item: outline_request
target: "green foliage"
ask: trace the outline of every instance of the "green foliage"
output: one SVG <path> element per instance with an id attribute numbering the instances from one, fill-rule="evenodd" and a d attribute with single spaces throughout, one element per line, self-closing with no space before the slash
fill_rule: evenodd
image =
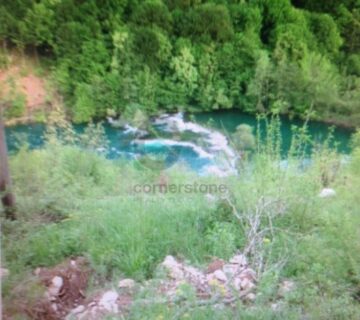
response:
<path id="1" fill-rule="evenodd" d="M 360 54 L 353 54 L 348 57 L 348 72 L 351 74 L 358 76 L 360 76 Z"/>
<path id="2" fill-rule="evenodd" d="M 198 72 L 195 66 L 195 59 L 191 52 L 189 48 L 184 47 L 180 49 L 179 55 L 172 58 L 170 65 L 174 73 L 173 77 L 174 81 L 179 83 L 179 87 L 183 87 L 181 91 L 185 94 L 189 94 L 192 95 L 197 86 L 198 76 Z"/>
<path id="3" fill-rule="evenodd" d="M 31 9 L 27 11 L 24 21 L 23 27 L 24 37 L 26 42 L 36 45 L 48 44 L 49 45 L 53 44 L 54 39 L 52 33 L 55 28 L 56 21 L 55 18 L 55 13 L 51 5 L 51 1 L 43 1 L 39 3 L 34 3 Z"/>
<path id="4" fill-rule="evenodd" d="M 359 45 L 360 27 L 358 23 L 360 16 L 360 9 L 358 3 L 355 7 L 350 6 L 346 7 L 345 5 L 340 5 L 338 8 L 338 24 L 345 43 L 344 43 L 346 50 L 351 53 L 358 53 L 360 48 Z"/>
<path id="5" fill-rule="evenodd" d="M 75 122 L 86 122 L 93 118 L 104 118 L 107 109 L 113 109 L 119 114 L 130 108 L 138 108 L 154 115 L 159 110 L 176 111 L 180 106 L 183 110 L 192 112 L 231 108 L 238 108 L 250 113 L 275 109 L 280 112 L 302 117 L 309 115 L 313 118 L 342 123 L 348 121 L 351 125 L 360 123 L 358 91 L 360 81 L 359 53 L 359 7 L 356 1 L 333 1 L 330 6 L 326 1 L 314 2 L 302 0 L 210 1 L 188 0 L 153 0 L 139 1 L 113 0 L 99 1 L 15 0 L 0 4 L 0 37 L 4 44 L 15 44 L 22 50 L 28 47 L 45 55 L 52 61 L 55 77 Z"/>
<path id="6" fill-rule="evenodd" d="M 274 67 L 267 53 L 263 51 L 260 51 L 258 59 L 256 63 L 255 74 L 251 80 L 249 84 L 248 91 L 248 95 L 254 98 L 256 102 L 256 109 L 259 111 L 264 111 L 268 105 L 270 96 Z"/>
<path id="7" fill-rule="evenodd" d="M 327 14 L 323 14 L 311 13 L 309 17 L 310 23 L 310 28 L 316 38 L 317 47 L 323 55 L 337 55 L 341 46 L 343 42 L 339 31 L 335 21 L 331 16 Z"/>
<path id="8" fill-rule="evenodd" d="M 172 17 L 167 7 L 163 4 L 161 0 L 147 0 L 137 6 L 132 16 L 132 21 L 138 25 L 154 27 L 155 26 L 159 27 L 166 31 L 171 31 Z"/>
<path id="9" fill-rule="evenodd" d="M 8 87 L 6 92 L 0 91 L 1 96 L 0 97 L 0 102 L 4 107 L 4 113 L 7 118 L 17 118 L 23 116 L 25 112 L 26 96 L 16 87 L 14 79 L 10 77 L 5 83 Z"/>
<path id="10" fill-rule="evenodd" d="M 171 49 L 171 45 L 167 38 L 165 34 L 156 29 L 144 27 L 136 30 L 134 36 L 134 49 L 136 54 L 140 56 L 145 63 L 152 69 L 156 68 L 162 64 L 166 62 L 170 55 Z"/>
<path id="11" fill-rule="evenodd" d="M 5 116 L 8 118 L 15 118 L 23 116 L 25 111 L 25 107 L 26 99 L 24 95 L 19 93 L 18 93 L 12 98 L 11 103 L 5 111 Z"/>
<path id="12" fill-rule="evenodd" d="M 5 51 L 1 50 L 0 51 L 0 69 L 5 69 L 9 66 L 10 60 L 9 62 L 9 58 Z"/>
<path id="13" fill-rule="evenodd" d="M 252 151 L 255 149 L 256 145 L 256 139 L 253 133 L 253 129 L 251 126 L 244 124 L 240 124 L 242 125 L 237 126 L 236 131 L 233 135 L 232 138 L 234 144 L 239 151 L 244 152 L 248 151 Z"/>
<path id="14" fill-rule="evenodd" d="M 236 250 L 236 233 L 240 231 L 232 224 L 224 222 L 215 222 L 212 228 L 206 235 L 206 239 L 208 243 L 209 247 L 209 252 L 214 256 L 226 259 L 230 258 Z"/>
<path id="15" fill-rule="evenodd" d="M 84 83 L 78 85 L 75 92 L 76 100 L 73 109 L 73 121 L 76 123 L 87 122 L 91 120 L 95 116 L 96 112 L 96 106 L 94 103 L 92 91 L 92 86 Z"/>
<path id="16" fill-rule="evenodd" d="M 187 31 L 188 33 L 196 36 L 201 38 L 206 41 L 211 40 L 222 42 L 229 40 L 233 36 L 233 31 L 232 22 L 227 7 L 223 5 L 219 5 L 211 3 L 206 3 L 196 7 L 190 13 L 190 18 L 191 24 L 187 26 L 188 30 Z"/>

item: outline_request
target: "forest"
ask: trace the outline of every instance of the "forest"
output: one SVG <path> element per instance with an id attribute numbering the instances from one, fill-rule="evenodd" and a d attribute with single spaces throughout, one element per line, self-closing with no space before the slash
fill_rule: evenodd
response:
<path id="1" fill-rule="evenodd" d="M 0 38 L 3 44 L 2 50 L 15 47 L 21 51 L 35 53 L 50 69 L 73 121 L 78 123 L 103 118 L 110 112 L 131 119 L 137 110 L 151 115 L 178 110 L 194 112 L 235 108 L 250 113 L 264 112 L 286 114 L 292 117 L 309 118 L 353 127 L 360 123 L 360 4 L 358 0 L 335 1 L 285 0 L 216 0 L 212 1 L 190 0 L 148 0 L 144 1 L 114 0 L 3 0 L 0 4 Z"/>

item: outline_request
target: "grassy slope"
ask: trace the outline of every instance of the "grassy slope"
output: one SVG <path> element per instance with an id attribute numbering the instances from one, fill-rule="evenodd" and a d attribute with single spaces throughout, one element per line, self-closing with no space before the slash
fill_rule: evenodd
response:
<path id="1" fill-rule="evenodd" d="M 360 156 L 357 150 L 350 165 L 342 166 L 332 180 L 331 186 L 337 190 L 336 198 L 322 199 L 318 197 L 324 175 L 331 175 L 339 160 L 338 154 L 323 150 L 313 155 L 313 165 L 300 175 L 298 168 L 299 160 L 293 158 L 287 171 L 274 164 L 276 159 L 262 152 L 245 164 L 239 176 L 224 179 L 200 178 L 181 168 L 175 168 L 167 173 L 169 183 L 212 182 L 225 183 L 230 190 L 229 201 L 219 200 L 213 204 L 202 194 L 162 194 L 150 195 L 133 193 L 134 184 L 159 182 L 158 173 L 146 172 L 128 164 L 110 162 L 95 154 L 53 142 L 42 150 L 33 151 L 21 150 L 11 161 L 19 209 L 19 222 L 4 221 L 2 239 L 5 266 L 12 271 L 4 283 L 5 299 L 13 299 L 15 294 L 11 290 L 26 274 L 39 265 L 54 265 L 69 256 L 84 255 L 90 260 L 98 276 L 111 281 L 121 274 L 140 280 L 153 276 L 155 267 L 168 254 L 181 256 L 198 265 L 207 264 L 210 256 L 229 257 L 238 249 L 242 251 L 250 239 L 249 226 L 259 208 L 263 208 L 260 219 L 259 237 L 250 257 L 261 275 L 254 309 L 240 305 L 234 310 L 197 309 L 191 315 L 191 319 L 225 319 L 232 317 L 255 319 L 268 319 L 272 318 L 297 319 L 306 314 L 312 319 L 358 319 L 360 314 L 359 306 L 355 299 L 360 289 L 359 229 L 360 223 L 360 199 L 356 192 L 360 187 Z M 142 319 L 146 313 L 148 319 L 168 319 L 176 310 L 158 304 L 132 310 L 130 318 Z M 282 311 L 274 312 L 269 307 L 274 301 L 279 283 L 284 277 L 296 281 L 296 290 L 283 301 Z M 232 204 L 243 221 L 235 218 Z M 265 207 L 264 202 L 277 203 Z"/>

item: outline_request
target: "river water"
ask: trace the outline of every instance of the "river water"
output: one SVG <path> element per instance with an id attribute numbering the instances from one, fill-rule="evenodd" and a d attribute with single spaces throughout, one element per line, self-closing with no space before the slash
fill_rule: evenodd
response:
<path id="1" fill-rule="evenodd" d="M 144 136 L 137 129 L 130 126 L 121 129 L 113 126 L 108 123 L 103 124 L 109 144 L 107 149 L 100 148 L 97 150 L 111 159 L 124 159 L 135 160 L 145 156 L 161 158 L 168 168 L 176 163 L 181 163 L 199 173 L 207 173 L 219 175 L 227 175 L 233 173 L 237 155 L 231 147 L 228 138 L 234 132 L 239 124 L 247 124 L 253 127 L 255 133 L 258 123 L 256 117 L 235 110 L 187 115 L 178 114 L 161 116 L 160 118 L 154 119 L 150 135 Z M 42 147 L 45 128 L 44 124 L 30 124 L 7 127 L 6 132 L 8 146 L 10 153 L 15 153 L 21 144 L 25 142 L 32 148 Z M 281 121 L 281 132 L 284 155 L 291 144 L 292 126 L 302 126 L 303 122 L 299 120 L 290 120 L 284 117 Z M 334 140 L 337 144 L 338 151 L 347 154 L 349 150 L 349 143 L 352 131 L 341 128 L 334 128 Z M 329 132 L 330 126 L 319 122 L 308 122 L 309 133 L 314 140 L 320 142 L 325 140 Z M 84 130 L 86 125 L 74 125 L 75 129 L 80 135 Z"/>

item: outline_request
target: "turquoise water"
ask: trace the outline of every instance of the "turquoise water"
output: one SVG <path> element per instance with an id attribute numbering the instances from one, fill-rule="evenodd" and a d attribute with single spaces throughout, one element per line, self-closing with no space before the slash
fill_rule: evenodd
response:
<path id="1" fill-rule="evenodd" d="M 252 126 L 256 130 L 258 122 L 255 116 L 234 111 L 220 111 L 218 112 L 194 114 L 195 121 L 201 124 L 207 124 L 210 120 L 213 126 L 221 130 L 224 130 L 231 134 L 235 131 L 238 125 L 244 123 Z M 292 132 L 292 126 L 296 126 L 300 127 L 304 125 L 304 121 L 298 119 L 290 120 L 286 117 L 281 117 L 281 132 L 283 143 L 283 150 L 285 151 L 290 147 Z M 349 144 L 353 131 L 345 128 L 338 127 L 334 127 L 333 136 L 334 134 L 334 140 L 338 145 L 337 150 L 342 153 L 350 153 L 350 148 Z M 314 121 L 310 121 L 308 124 L 309 133 L 313 139 L 313 141 L 322 142 L 327 138 L 330 130 L 333 126 L 328 125 L 324 123 Z"/>
<path id="2" fill-rule="evenodd" d="M 138 137 L 133 133 L 125 130 L 116 128 L 106 123 L 104 126 L 109 143 L 109 147 L 105 152 L 106 156 L 111 159 L 115 159 L 119 158 L 130 159 L 138 158 L 138 156 L 150 155 L 161 156 L 169 166 L 179 162 L 183 163 L 195 171 L 201 172 L 205 167 L 213 165 L 216 161 L 209 156 L 202 156 L 201 153 L 212 153 L 211 148 L 205 146 L 204 137 L 194 133 L 186 131 L 181 134 L 166 131 L 162 125 L 154 125 L 154 130 L 156 133 L 139 140 L 145 143 L 133 143 Z M 211 125 L 212 130 L 218 130 L 230 136 L 235 131 L 237 126 L 244 123 L 253 126 L 256 132 L 257 122 L 256 117 L 236 111 L 231 111 L 226 111 L 207 113 L 201 113 L 194 115 L 185 115 L 184 120 L 187 124 L 191 121 L 204 127 Z M 10 153 L 15 153 L 18 149 L 20 145 L 26 141 L 31 148 L 40 148 L 43 144 L 43 138 L 45 126 L 41 124 L 32 124 L 28 125 L 20 125 L 6 128 L 6 133 L 8 145 Z M 290 120 L 286 118 L 282 118 L 281 132 L 283 143 L 283 150 L 286 151 L 289 147 L 291 139 L 291 128 L 293 125 L 302 126 L 303 122 L 299 120 Z M 338 150 L 343 153 L 349 153 L 349 143 L 352 131 L 340 128 L 335 128 L 334 133 L 335 140 L 338 145 Z M 325 124 L 317 122 L 309 122 L 309 132 L 315 141 L 322 141 L 327 137 L 330 127 Z M 83 132 L 85 125 L 75 125 L 75 130 L 79 133 Z"/>

